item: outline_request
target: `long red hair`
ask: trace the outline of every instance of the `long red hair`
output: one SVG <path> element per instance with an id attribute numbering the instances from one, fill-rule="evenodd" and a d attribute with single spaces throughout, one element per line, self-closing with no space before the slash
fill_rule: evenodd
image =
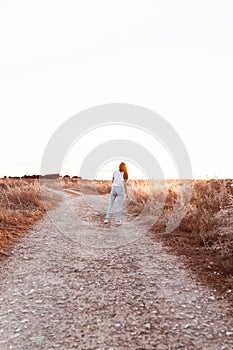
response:
<path id="1" fill-rule="evenodd" d="M 121 162 L 119 166 L 119 171 L 124 172 L 124 176 L 123 176 L 125 180 L 128 180 L 128 173 L 126 164 L 123 162 Z"/>

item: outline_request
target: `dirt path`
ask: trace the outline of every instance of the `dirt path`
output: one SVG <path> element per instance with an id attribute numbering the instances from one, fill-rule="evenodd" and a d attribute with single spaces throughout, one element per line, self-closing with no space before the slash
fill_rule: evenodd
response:
<path id="1" fill-rule="evenodd" d="M 66 193 L 59 207 L 51 212 L 38 222 L 30 232 L 23 237 L 20 243 L 15 246 L 10 257 L 1 262 L 0 273 L 0 349 L 47 349 L 155 349 L 159 350 L 172 349 L 197 349 L 233 349 L 233 322 L 227 302 L 216 298 L 211 290 L 197 283 L 187 271 L 181 261 L 167 252 L 160 242 L 152 241 L 146 231 L 143 221 L 135 219 L 124 208 L 123 223 L 120 227 L 116 227 L 114 217 L 108 225 L 103 224 L 104 215 L 108 201 L 108 196 L 85 195 L 78 197 Z M 144 217 L 144 223 L 151 218 Z"/>

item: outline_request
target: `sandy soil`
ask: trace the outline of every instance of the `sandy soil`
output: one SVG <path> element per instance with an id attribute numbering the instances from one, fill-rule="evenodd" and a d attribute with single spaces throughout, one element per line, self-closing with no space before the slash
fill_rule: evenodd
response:
<path id="1" fill-rule="evenodd" d="M 124 205 L 123 224 L 117 228 L 114 213 L 111 222 L 107 225 L 102 224 L 108 203 L 108 196 L 89 195 L 74 196 L 63 192 L 61 204 L 37 222 L 33 229 L 28 232 L 12 250 L 10 256 L 2 261 L 0 269 L 0 349 L 155 349 L 159 350 L 172 349 L 233 349 L 233 323 L 230 307 L 226 300 L 217 297 L 211 289 L 196 280 L 186 268 L 183 261 L 168 251 L 161 241 L 152 240 L 147 231 L 147 223 L 152 218 L 144 216 L 143 220 L 133 217 L 127 210 L 127 200 Z"/>

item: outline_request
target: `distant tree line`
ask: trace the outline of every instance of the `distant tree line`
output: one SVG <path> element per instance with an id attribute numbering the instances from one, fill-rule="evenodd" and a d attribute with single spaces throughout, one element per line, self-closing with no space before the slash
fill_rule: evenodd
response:
<path id="1" fill-rule="evenodd" d="M 41 175 L 37 175 L 33 174 L 35 175 L 24 175 L 20 177 L 16 176 L 4 176 L 5 180 L 6 178 L 11 179 L 34 179 L 32 180 L 41 179 L 56 179 L 61 178 L 65 180 L 77 180 L 82 178 L 78 176 L 74 176 L 70 177 L 69 175 L 62 176 L 59 174 L 51 174 Z"/>

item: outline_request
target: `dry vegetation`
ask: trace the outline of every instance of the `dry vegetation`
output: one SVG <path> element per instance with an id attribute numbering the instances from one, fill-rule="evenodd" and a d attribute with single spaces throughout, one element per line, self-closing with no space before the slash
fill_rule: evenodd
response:
<path id="1" fill-rule="evenodd" d="M 63 190 L 66 189 L 72 189 L 77 191 L 81 191 L 82 193 L 95 194 L 105 194 L 110 193 L 111 187 L 111 181 L 103 180 L 91 180 L 79 179 L 75 180 L 70 178 L 66 179 L 67 178 L 63 178 L 61 183 Z"/>
<path id="2" fill-rule="evenodd" d="M 38 180 L 4 179 L 0 179 L 0 253 L 6 255 L 7 253 L 7 249 L 11 243 L 15 241 L 26 229 L 30 228 L 32 224 L 42 216 L 45 211 L 44 204 L 41 199 L 40 188 Z M 57 203 L 58 197 L 53 193 L 46 191 L 46 204 L 47 208 L 52 207 Z"/>
<path id="3" fill-rule="evenodd" d="M 147 198 L 150 204 L 151 212 L 155 212 L 161 202 L 165 192 L 166 198 L 164 206 L 158 221 L 151 229 L 151 237 L 154 239 L 159 239 L 175 253 L 183 257 L 185 262 L 202 283 L 206 283 L 218 291 L 225 297 L 233 302 L 233 196 L 233 180 L 212 179 L 210 180 L 196 180 L 192 181 L 192 198 L 187 210 L 186 214 L 176 229 L 166 234 L 166 226 L 178 197 L 178 187 L 179 181 L 170 181 L 165 183 L 164 189 L 158 188 L 151 197 Z M 137 193 L 136 199 L 138 206 L 133 203 L 132 208 L 135 212 L 141 210 L 146 201 L 145 193 L 137 198 L 142 188 Z"/>
<path id="4" fill-rule="evenodd" d="M 233 236 L 232 232 L 233 222 L 233 206 L 232 185 L 233 181 L 229 180 L 214 180 L 199 180 L 193 181 L 193 188 L 191 201 L 185 216 L 182 220 L 179 225 L 172 233 L 166 234 L 173 240 L 180 236 L 184 233 L 188 240 L 193 242 L 198 249 L 203 249 L 208 254 L 217 257 L 221 261 L 222 267 L 225 273 L 233 273 Z M 153 232 L 161 233 L 164 229 L 168 218 L 173 209 L 175 203 L 177 199 L 176 186 L 172 185 L 173 189 L 168 188 L 165 206 L 160 219 L 153 228 Z"/>

